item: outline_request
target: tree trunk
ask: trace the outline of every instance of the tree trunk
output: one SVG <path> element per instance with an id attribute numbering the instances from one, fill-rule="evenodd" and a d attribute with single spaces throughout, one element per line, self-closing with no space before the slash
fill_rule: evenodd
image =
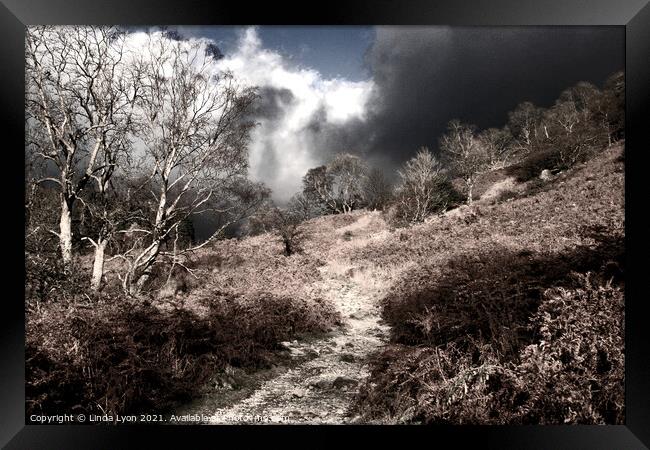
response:
<path id="1" fill-rule="evenodd" d="M 133 295 L 139 295 L 144 287 L 149 278 L 150 275 L 147 268 L 145 271 L 143 271 L 137 280 L 137 281 L 132 288 L 131 286 Z"/>
<path id="2" fill-rule="evenodd" d="M 66 270 L 68 269 L 72 261 L 72 230 L 71 223 L 72 225 L 71 210 L 72 202 L 62 196 L 61 204 L 60 227 L 59 239 L 63 262 Z"/>
<path id="3" fill-rule="evenodd" d="M 136 260 L 131 270 L 125 275 L 123 282 L 123 289 L 128 295 L 137 296 L 141 291 L 149 277 L 149 270 L 155 261 L 159 252 L 161 243 L 160 241 L 155 241 L 145 250 L 144 250 Z"/>
<path id="4" fill-rule="evenodd" d="M 101 282 L 104 270 L 104 258 L 106 246 L 108 241 L 105 239 L 100 239 L 97 243 L 95 250 L 94 262 L 93 267 L 91 282 L 91 287 L 92 291 L 97 292 L 101 286 Z"/>
<path id="5" fill-rule="evenodd" d="M 473 195 L 473 184 L 474 184 L 473 180 L 467 182 L 468 191 L 467 202 L 468 205 L 471 205 L 473 200 L 472 193 Z"/>
<path id="6" fill-rule="evenodd" d="M 286 239 L 284 240 L 285 248 L 285 256 L 291 256 L 292 252 L 291 244 L 290 240 Z"/>

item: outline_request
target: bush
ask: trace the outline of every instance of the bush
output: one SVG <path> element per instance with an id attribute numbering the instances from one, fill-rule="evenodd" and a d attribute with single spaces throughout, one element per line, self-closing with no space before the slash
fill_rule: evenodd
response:
<path id="1" fill-rule="evenodd" d="M 500 369 L 493 352 L 476 349 L 478 358 L 474 361 L 471 353 L 458 350 L 454 344 L 434 348 L 393 345 L 377 356 L 373 362 L 371 377 L 376 384 L 362 386 L 357 398 L 356 411 L 367 421 L 379 421 L 392 423 L 487 424 L 495 422 L 489 399 L 485 394 L 489 378 L 494 372 Z"/>
<path id="2" fill-rule="evenodd" d="M 26 351 L 26 414 L 54 414 L 64 412 L 127 414 L 162 412 L 189 398 L 201 388 L 214 372 L 228 364 L 239 366 L 262 366 L 268 363 L 270 355 L 280 341 L 287 340 L 299 333 L 327 330 L 338 318 L 332 307 L 320 300 L 312 301 L 277 297 L 269 295 L 252 298 L 233 298 L 214 292 L 212 298 L 203 299 L 206 312 L 199 314 L 190 310 L 157 306 L 117 298 L 94 304 L 78 302 L 73 305 L 53 305 L 28 315 Z"/>
<path id="3" fill-rule="evenodd" d="M 517 198 L 519 194 L 515 191 L 506 189 L 498 194 L 498 196 L 493 200 L 493 204 L 500 203 Z"/>
<path id="4" fill-rule="evenodd" d="M 536 253 L 528 250 L 513 251 L 500 247 L 488 248 L 479 253 L 460 254 L 442 264 L 425 266 L 406 274 L 396 283 L 383 300 L 383 317 L 392 327 L 392 339 L 396 342 L 413 345 L 423 344 L 432 345 L 454 342 L 461 348 L 469 344 L 468 338 L 490 344 L 504 356 L 510 356 L 517 353 L 523 344 L 529 342 L 528 317 L 534 312 L 545 289 L 571 282 L 569 275 L 572 271 L 600 271 L 606 261 L 623 264 L 622 239 L 599 235 L 597 230 L 583 229 L 580 234 L 592 237 L 594 244 L 582 246 L 561 254 Z"/>
<path id="5" fill-rule="evenodd" d="M 581 275 L 575 289 L 557 288 L 546 290 L 544 301 L 532 320 L 539 342 L 524 349 L 516 372 L 529 397 L 521 412 L 526 422 L 539 423 L 596 423 L 620 424 L 624 422 L 624 298 L 622 290 L 607 283 L 594 282 L 592 274 Z"/>
<path id="6" fill-rule="evenodd" d="M 396 283 L 383 301 L 383 317 L 392 326 L 391 337 L 394 342 L 412 345 L 437 345 L 453 342 L 461 348 L 467 348 L 472 338 L 497 345 L 502 353 L 510 355 L 517 351 L 522 339 L 528 339 L 527 319 L 536 306 L 539 299 L 539 279 L 530 273 L 542 269 L 525 253 L 513 254 L 504 249 L 478 255 L 462 255 L 450 260 L 444 267 L 426 266 L 409 273 Z M 503 322 L 509 324 L 508 330 L 502 327 Z"/>
<path id="7" fill-rule="evenodd" d="M 25 296 L 27 309 L 37 307 L 41 304 L 55 302 L 64 303 L 71 302 L 76 297 L 84 293 L 90 284 L 90 272 L 77 261 L 73 261 L 72 265 L 66 273 L 62 262 L 56 254 L 25 252 Z"/>
<path id="8" fill-rule="evenodd" d="M 539 310 L 530 318 L 530 328 L 536 335 L 536 342 L 523 348 L 514 360 L 509 361 L 493 346 L 470 339 L 462 349 L 454 341 L 432 346 L 391 345 L 372 361 L 371 384 L 364 385 L 357 398 L 356 410 L 365 420 L 372 421 L 472 424 L 552 424 L 573 423 L 596 424 L 620 424 L 624 422 L 624 365 L 623 292 L 609 283 L 594 283 L 589 274 L 575 277 L 578 281 L 572 288 L 553 288 L 545 291 Z"/>
<path id="9" fill-rule="evenodd" d="M 524 182 L 538 178 L 543 170 L 546 169 L 553 171 L 558 169 L 561 165 L 560 157 L 557 151 L 553 149 L 549 150 L 535 152 L 525 157 L 522 161 L 507 168 L 508 175 L 516 177 L 517 181 Z"/>

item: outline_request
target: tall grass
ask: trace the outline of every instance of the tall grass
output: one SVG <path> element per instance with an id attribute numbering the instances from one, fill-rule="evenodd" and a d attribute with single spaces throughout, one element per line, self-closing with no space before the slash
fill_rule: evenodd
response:
<path id="1" fill-rule="evenodd" d="M 535 424 L 566 423 L 624 423 L 624 192 L 619 149 L 607 150 L 585 165 L 573 169 L 551 185 L 505 203 L 468 208 L 397 233 L 385 241 L 372 244 L 350 256 L 352 261 L 373 259 L 375 265 L 397 269 L 409 261 L 411 269 L 393 272 L 393 281 L 383 297 L 383 318 L 392 326 L 391 344 L 372 359 L 372 374 L 358 396 L 355 409 L 366 421 L 409 423 Z"/>

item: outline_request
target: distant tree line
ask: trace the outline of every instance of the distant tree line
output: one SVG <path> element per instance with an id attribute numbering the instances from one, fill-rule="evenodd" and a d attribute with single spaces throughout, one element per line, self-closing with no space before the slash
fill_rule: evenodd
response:
<path id="1" fill-rule="evenodd" d="M 624 138 L 624 120 L 625 84 L 623 71 L 609 76 L 602 89 L 584 81 L 562 92 L 551 108 L 538 107 L 529 102 L 522 103 L 509 113 L 507 122 L 503 127 L 480 130 L 474 125 L 454 119 L 449 122 L 445 133 L 440 138 L 435 152 L 424 146 L 397 171 L 398 182 L 392 187 L 381 168 L 371 168 L 358 156 L 348 153 L 337 154 L 327 164 L 310 169 L 303 178 L 303 198 L 311 207 L 312 214 L 344 214 L 358 208 L 390 209 L 393 216 L 404 224 L 422 222 L 428 215 L 443 211 L 462 200 L 470 205 L 474 199 L 474 188 L 478 176 L 485 172 L 520 165 L 546 169 L 553 172 L 564 170 L 589 157 L 594 152 Z M 460 182 L 460 193 L 452 185 L 453 179 Z"/>

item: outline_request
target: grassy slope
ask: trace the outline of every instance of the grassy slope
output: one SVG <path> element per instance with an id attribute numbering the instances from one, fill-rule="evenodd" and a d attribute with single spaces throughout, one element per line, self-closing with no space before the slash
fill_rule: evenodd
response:
<path id="1" fill-rule="evenodd" d="M 389 232 L 379 213 L 357 212 L 349 215 L 321 217 L 305 223 L 304 252 L 286 259 L 278 239 L 270 233 L 241 240 L 225 240 L 198 252 L 187 265 L 195 270 L 198 280 L 178 270 L 176 279 L 146 303 L 130 301 L 112 294 L 97 304 L 82 299 L 45 305 L 27 316 L 27 381 L 28 413 L 70 410 L 119 413 L 156 411 L 188 398 L 216 371 L 230 364 L 250 368 L 265 364 L 279 342 L 303 332 L 323 332 L 338 321 L 337 314 L 319 290 L 320 267 L 335 254 L 341 271 L 383 298 L 385 320 L 393 327 L 392 345 L 374 361 L 375 375 L 359 397 L 358 410 L 368 419 L 445 422 L 536 421 L 525 408 L 547 408 L 532 403 L 538 397 L 521 395 L 521 383 L 536 383 L 540 380 L 519 369 L 544 332 L 532 316 L 539 309 L 553 320 L 555 308 L 566 298 L 576 298 L 575 305 L 585 301 L 577 289 L 590 290 L 567 275 L 572 270 L 615 276 L 616 285 L 591 297 L 599 301 L 585 304 L 582 310 L 610 311 L 598 302 L 622 297 L 623 181 L 621 150 L 615 148 L 543 185 L 535 181 L 510 187 L 523 197 L 492 205 L 494 198 L 435 217 L 421 225 Z M 613 398 L 600 401 L 614 416 L 582 410 L 573 421 L 622 421 L 616 405 L 621 376 L 616 370 L 623 359 L 613 351 L 623 337 L 617 324 L 623 312 L 611 310 L 614 322 L 586 324 L 605 328 L 612 343 L 604 360 L 593 364 L 610 365 L 608 385 L 602 390 Z M 570 419 L 579 405 L 589 404 L 583 387 L 571 390 L 578 381 L 565 382 L 570 400 L 550 421 Z M 507 405 L 514 413 L 494 419 L 495 406 Z M 458 394 L 468 383 L 476 388 L 463 400 Z M 473 379 L 456 383 L 440 383 L 438 378 L 458 381 L 459 374 Z M 593 347 L 588 354 L 602 359 L 603 349 Z M 569 292 L 546 291 L 564 285 Z M 363 220 L 366 235 L 355 231 Z M 579 324 L 596 313 L 575 318 Z M 453 396 L 454 400 L 442 407 L 438 403 Z M 550 295 L 557 301 L 544 301 Z"/>
<path id="2" fill-rule="evenodd" d="M 624 175 L 620 147 L 607 149 L 587 163 L 567 171 L 545 185 L 535 180 L 517 188 L 521 197 L 498 204 L 463 207 L 355 251 L 350 258 L 361 263 L 371 261 L 393 279 L 390 288 L 383 297 L 384 318 L 392 327 L 392 343 L 374 362 L 374 376 L 359 398 L 358 409 L 369 420 L 490 423 L 622 422 L 623 418 L 623 302 Z M 588 279 L 570 273 L 592 273 Z"/>

